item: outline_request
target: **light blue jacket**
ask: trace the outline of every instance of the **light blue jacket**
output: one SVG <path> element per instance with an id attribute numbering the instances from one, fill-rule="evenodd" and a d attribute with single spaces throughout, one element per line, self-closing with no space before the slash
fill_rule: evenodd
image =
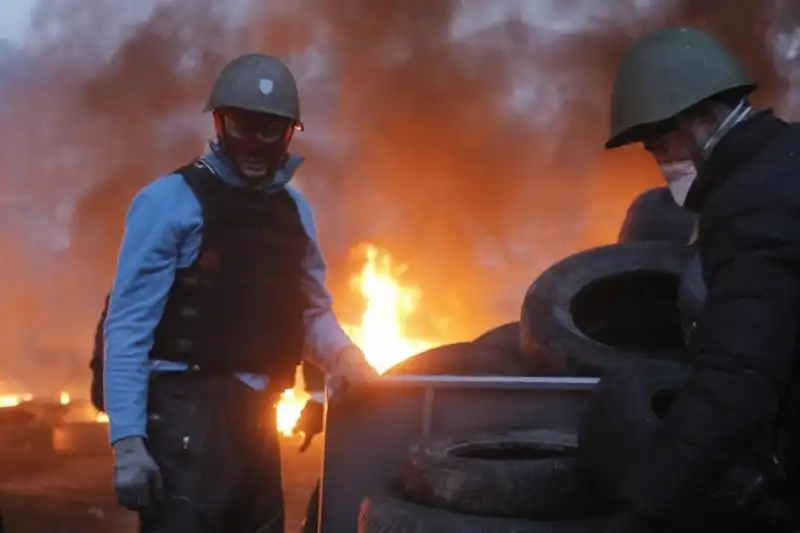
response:
<path id="1" fill-rule="evenodd" d="M 145 186 L 133 199 L 128 213 L 104 330 L 105 354 L 105 404 L 110 423 L 111 442 L 132 436 L 146 436 L 148 380 L 150 372 L 186 370 L 183 364 L 149 360 L 154 331 L 160 320 L 177 269 L 186 268 L 195 262 L 201 245 L 203 224 L 201 208 L 194 194 L 179 174 L 172 174 L 160 178 Z M 303 160 L 298 156 L 291 156 L 277 174 L 276 179 L 263 189 L 265 195 L 285 188 L 296 202 L 303 225 L 310 238 L 303 286 L 311 303 L 305 314 L 306 342 L 312 362 L 322 366 L 352 342 L 341 328 L 333 311 L 331 297 L 325 286 L 326 266 L 319 246 L 312 211 L 302 195 L 287 184 Z M 242 182 L 212 142 L 210 151 L 200 159 L 222 179 L 233 185 L 242 186 Z M 267 380 L 262 376 L 240 374 L 239 378 L 258 390 L 266 388 Z"/>

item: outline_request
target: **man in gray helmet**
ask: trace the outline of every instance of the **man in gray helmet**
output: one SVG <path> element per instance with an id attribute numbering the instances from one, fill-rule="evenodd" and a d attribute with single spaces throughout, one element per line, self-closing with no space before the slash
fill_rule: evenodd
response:
<path id="1" fill-rule="evenodd" d="M 287 152 L 294 133 L 303 129 L 297 88 L 293 75 L 280 60 L 260 54 L 247 54 L 231 61 L 218 76 L 205 109 L 212 114 L 217 138 L 206 155 L 143 188 L 131 203 L 104 327 L 105 370 L 104 397 L 115 458 L 115 485 L 121 505 L 140 512 L 142 533 L 256 532 L 275 533 L 284 531 L 279 448 L 275 424 L 275 404 L 281 391 L 290 386 L 305 345 L 311 361 L 330 376 L 335 390 L 376 375 L 362 353 L 343 332 L 331 308 L 331 298 L 325 286 L 325 268 L 309 206 L 288 182 L 303 159 Z"/>
<path id="2" fill-rule="evenodd" d="M 800 125 L 787 123 L 768 112 L 752 108 L 747 96 L 757 88 L 736 58 L 718 41 L 699 29 L 683 27 L 658 30 L 634 42 L 622 59 L 613 88 L 611 104 L 611 133 L 607 149 L 638 142 L 666 169 L 679 203 L 699 215 L 697 245 L 709 294 L 689 346 L 695 363 L 690 383 L 678 395 L 652 442 L 642 445 L 624 475 L 622 498 L 639 514 L 656 518 L 678 514 L 716 483 L 721 475 L 771 424 L 777 428 L 776 453 L 785 466 L 790 507 L 800 510 L 800 367 L 798 356 L 798 323 L 800 319 Z"/>

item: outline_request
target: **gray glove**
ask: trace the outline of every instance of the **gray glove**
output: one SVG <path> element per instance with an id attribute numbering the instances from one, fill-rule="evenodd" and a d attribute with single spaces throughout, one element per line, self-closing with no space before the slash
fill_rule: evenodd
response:
<path id="1" fill-rule="evenodd" d="M 147 450 L 143 438 L 139 437 L 127 437 L 113 444 L 115 463 L 114 482 L 118 500 L 120 505 L 129 510 L 143 510 L 151 507 L 163 500 L 163 489 L 161 471 Z"/>
<path id="2" fill-rule="evenodd" d="M 295 430 L 304 434 L 304 439 L 300 447 L 300 453 L 305 452 L 311 444 L 315 436 L 323 432 L 324 426 L 324 403 L 315 400 L 313 398 L 307 401 L 295 426 Z"/>

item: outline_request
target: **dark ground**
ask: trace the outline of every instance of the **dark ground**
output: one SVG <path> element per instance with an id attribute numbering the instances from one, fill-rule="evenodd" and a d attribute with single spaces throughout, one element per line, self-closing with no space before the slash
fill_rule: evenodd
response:
<path id="1" fill-rule="evenodd" d="M 134 533 L 136 529 L 136 516 L 117 507 L 111 485 L 112 466 L 110 457 L 55 457 L 43 458 L 43 454 L 0 452 L 0 505 L 5 519 L 6 533 Z M 282 447 L 284 485 L 287 504 L 286 533 L 297 533 L 304 514 L 309 495 L 318 476 L 321 448 L 319 438 L 306 453 L 301 454 L 297 451 L 300 442 L 299 438 L 286 438 Z"/>

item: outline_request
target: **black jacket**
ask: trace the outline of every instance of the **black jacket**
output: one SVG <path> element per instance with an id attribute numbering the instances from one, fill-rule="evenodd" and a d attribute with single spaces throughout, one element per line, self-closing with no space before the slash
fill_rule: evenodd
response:
<path id="1" fill-rule="evenodd" d="M 635 198 L 627 210 L 618 238 L 619 243 L 635 241 L 667 241 L 685 245 L 690 240 L 694 227 L 694 217 L 691 212 L 677 205 L 667 187 L 659 187 L 645 191 Z"/>
<path id="2" fill-rule="evenodd" d="M 783 458 L 795 485 L 799 471 L 795 465 L 800 449 L 790 429 L 800 427 L 800 418 L 789 407 L 797 350 L 798 318 L 800 314 L 800 124 L 788 124 L 763 111 L 732 129 L 716 147 L 687 196 L 687 207 L 699 214 L 698 248 L 709 293 L 690 345 L 696 359 L 692 380 L 676 399 L 654 441 L 644 444 L 639 455 L 632 459 L 626 478 L 626 498 L 637 513 L 658 517 L 671 515 L 716 483 L 722 472 L 773 424 L 777 425 L 788 450 Z"/>

